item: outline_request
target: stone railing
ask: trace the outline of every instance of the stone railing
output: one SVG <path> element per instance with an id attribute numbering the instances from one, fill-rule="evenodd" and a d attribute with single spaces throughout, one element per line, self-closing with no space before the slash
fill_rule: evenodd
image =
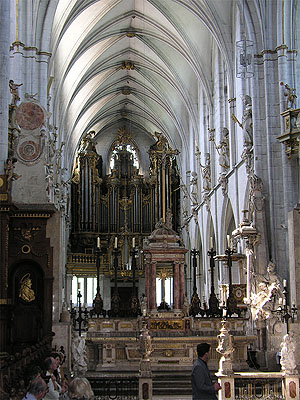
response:
<path id="1" fill-rule="evenodd" d="M 283 372 L 235 372 L 230 375 L 224 375 L 217 373 L 219 383 L 222 387 L 219 394 L 219 400 L 253 400 L 258 399 L 263 400 L 272 399 L 299 400 L 299 375 L 291 375 L 287 374 Z"/>

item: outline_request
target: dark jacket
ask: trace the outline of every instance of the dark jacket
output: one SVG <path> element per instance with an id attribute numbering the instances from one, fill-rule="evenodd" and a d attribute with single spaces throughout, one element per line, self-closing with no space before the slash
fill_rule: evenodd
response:
<path id="1" fill-rule="evenodd" d="M 211 376 L 206 363 L 202 360 L 199 357 L 194 364 L 192 371 L 192 392 L 193 394 L 192 399 L 195 400 L 212 400 L 210 399 L 216 400 L 217 398 L 216 392 L 214 388 L 214 385 L 212 381 Z"/>

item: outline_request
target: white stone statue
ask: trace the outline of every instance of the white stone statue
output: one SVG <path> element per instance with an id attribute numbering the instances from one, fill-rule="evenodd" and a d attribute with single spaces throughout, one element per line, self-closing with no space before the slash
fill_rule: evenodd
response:
<path id="1" fill-rule="evenodd" d="M 191 185 L 191 197 L 193 205 L 197 204 L 198 202 L 198 181 L 197 172 L 193 171 L 191 174 L 190 187 Z"/>
<path id="2" fill-rule="evenodd" d="M 184 298 L 183 309 L 184 316 L 188 317 L 189 315 L 189 310 L 190 306 L 187 295 L 185 294 Z"/>
<path id="3" fill-rule="evenodd" d="M 79 336 L 77 332 L 75 332 L 73 337 L 72 344 L 73 367 L 74 373 L 78 376 L 84 376 L 86 371 L 87 371 L 87 360 L 86 349 L 85 340 L 83 337 Z"/>
<path id="4" fill-rule="evenodd" d="M 218 346 L 215 350 L 222 356 L 219 363 L 219 373 L 226 374 L 231 374 L 233 370 L 232 365 L 232 355 L 235 349 L 234 350 L 233 343 L 233 339 L 232 335 L 230 335 L 228 330 L 227 327 L 227 322 L 226 320 L 222 320 L 222 327 L 220 331 L 220 334 L 217 336 L 218 340 Z"/>
<path id="5" fill-rule="evenodd" d="M 265 281 L 261 281 L 258 285 L 258 289 L 257 293 L 252 293 L 251 298 L 251 306 L 252 316 L 254 320 L 262 319 L 266 319 L 270 317 L 272 309 L 272 304 L 271 299 L 275 296 L 277 288 L 276 282 L 269 284 Z"/>
<path id="6" fill-rule="evenodd" d="M 281 357 L 280 362 L 282 369 L 283 370 L 284 370 L 286 374 L 297 374 L 295 357 L 296 347 L 296 343 L 293 332 L 290 333 L 285 335 L 281 344 Z"/>
<path id="7" fill-rule="evenodd" d="M 144 318 L 147 314 L 147 298 L 144 293 L 143 293 L 140 299 L 140 306 L 142 315 Z"/>
<path id="8" fill-rule="evenodd" d="M 243 98 L 243 115 L 242 119 L 243 135 L 244 146 L 246 149 L 250 149 L 252 147 L 253 143 L 253 131 L 252 110 L 252 100 L 250 96 L 248 95 L 244 95 Z"/>
<path id="9" fill-rule="evenodd" d="M 210 191 L 211 189 L 211 172 L 210 159 L 210 155 L 211 154 L 207 153 L 205 155 L 205 163 L 203 166 L 200 162 L 200 164 L 202 175 L 202 182 L 203 190 L 206 191 Z"/>
<path id="10" fill-rule="evenodd" d="M 286 100 L 286 109 L 292 109 L 295 107 L 297 95 L 296 94 L 296 88 L 293 88 L 288 85 L 289 84 L 284 84 L 284 82 L 280 82 L 280 85 L 284 87 L 284 95 L 287 99 Z"/>
<path id="11" fill-rule="evenodd" d="M 251 305 L 252 315 L 255 320 L 259 318 L 263 319 L 267 319 L 272 316 L 272 311 L 274 311 L 279 303 L 279 300 L 282 296 L 281 283 L 279 278 L 275 271 L 275 263 L 271 259 L 268 263 L 265 274 L 256 274 L 253 272 L 254 279 L 254 283 L 256 286 L 256 292 L 253 291 L 253 284 L 251 288 L 252 292 L 251 299 Z"/>
<path id="12" fill-rule="evenodd" d="M 219 144 L 216 148 L 219 154 L 219 164 L 222 168 L 223 169 L 227 170 L 230 166 L 230 162 L 229 141 L 229 131 L 225 126 L 221 131 L 221 135 Z"/>

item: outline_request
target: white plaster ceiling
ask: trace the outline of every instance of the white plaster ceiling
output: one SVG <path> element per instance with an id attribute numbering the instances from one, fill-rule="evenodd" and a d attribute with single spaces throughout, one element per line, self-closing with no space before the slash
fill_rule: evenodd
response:
<path id="1" fill-rule="evenodd" d="M 199 131 L 199 89 L 203 88 L 208 106 L 212 103 L 212 53 L 214 48 L 219 48 L 229 71 L 232 61 L 227 55 L 232 53 L 230 36 L 231 32 L 233 8 L 238 0 L 75 0 L 59 0 L 55 11 L 51 36 L 51 60 L 50 73 L 55 79 L 51 94 L 54 107 L 55 122 L 60 128 L 69 151 L 69 158 L 73 158 L 81 137 L 90 130 L 95 131 L 98 145 L 102 152 L 109 148 L 120 127 L 126 127 L 140 147 L 149 147 L 154 132 L 158 131 L 167 136 L 172 147 L 181 151 L 186 150 L 190 131 Z M 134 69 L 122 69 L 124 61 L 134 64 Z"/>

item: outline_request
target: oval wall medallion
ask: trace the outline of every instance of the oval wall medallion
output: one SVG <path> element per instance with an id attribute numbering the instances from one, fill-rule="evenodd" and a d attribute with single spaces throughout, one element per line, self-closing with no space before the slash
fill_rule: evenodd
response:
<path id="1" fill-rule="evenodd" d="M 16 119 L 18 124 L 22 129 L 29 130 L 33 130 L 42 126 L 45 120 L 45 115 L 42 107 L 35 103 L 29 102 L 23 102 L 18 108 L 16 112 Z"/>

